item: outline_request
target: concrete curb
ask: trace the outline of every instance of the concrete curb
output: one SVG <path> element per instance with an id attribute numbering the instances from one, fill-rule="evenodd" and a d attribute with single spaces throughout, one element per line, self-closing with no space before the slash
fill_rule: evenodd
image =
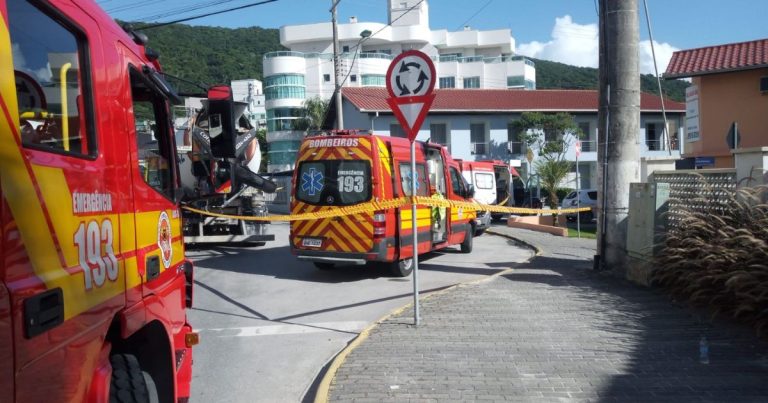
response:
<path id="1" fill-rule="evenodd" d="M 332 361 L 318 386 L 314 401 L 316 403 L 327 403 L 329 400 L 330 387 L 335 377 L 338 370 L 352 351 L 369 337 L 371 331 L 390 318 L 397 315 L 410 308 L 413 304 L 412 302 L 390 312 L 368 326 L 342 350 L 340 351 Z M 458 283 L 445 289 L 424 295 L 419 298 L 420 301 L 447 293 L 461 287 L 477 284 L 495 279 L 497 277 L 513 272 L 514 268 L 508 268 L 486 277 L 461 283 Z M 533 250 L 534 250 L 536 257 L 542 253 L 536 246 L 510 236 L 498 233 L 487 229 L 487 233 L 514 240 Z"/>
<path id="2" fill-rule="evenodd" d="M 509 239 L 517 242 L 533 250 L 536 256 L 540 256 L 544 253 L 539 247 L 531 243 L 521 239 L 515 237 L 510 235 L 495 231 L 493 229 L 489 229 L 485 231 L 491 234 Z"/>

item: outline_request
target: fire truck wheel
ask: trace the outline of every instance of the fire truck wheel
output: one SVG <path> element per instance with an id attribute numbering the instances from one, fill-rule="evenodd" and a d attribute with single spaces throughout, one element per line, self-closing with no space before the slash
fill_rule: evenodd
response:
<path id="1" fill-rule="evenodd" d="M 159 402 L 158 392 L 153 379 L 147 372 L 142 371 L 138 361 L 134 355 L 128 354 L 117 354 L 110 357 L 110 361 L 112 368 L 112 375 L 110 389 L 110 403 L 155 403 Z"/>
<path id="2" fill-rule="evenodd" d="M 409 258 L 389 263 L 389 269 L 391 274 L 397 277 L 407 277 L 412 273 L 413 269 L 413 258 Z"/>
<path id="3" fill-rule="evenodd" d="M 335 267 L 333 263 L 314 262 L 315 267 L 320 270 L 326 271 L 329 270 L 333 270 Z"/>
<path id="4" fill-rule="evenodd" d="M 470 226 L 467 230 L 464 241 L 460 244 L 460 249 L 462 253 L 471 253 L 473 248 L 473 234 L 474 230 L 472 226 Z"/>

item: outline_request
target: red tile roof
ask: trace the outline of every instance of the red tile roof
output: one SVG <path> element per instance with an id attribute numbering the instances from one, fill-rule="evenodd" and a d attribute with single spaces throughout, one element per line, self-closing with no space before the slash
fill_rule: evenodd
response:
<path id="1" fill-rule="evenodd" d="M 432 112 L 516 112 L 531 111 L 596 112 L 598 108 L 598 91 L 594 90 L 517 90 L 495 89 L 435 89 L 436 98 L 430 110 Z M 363 112 L 390 111 L 390 107 L 385 100 L 388 96 L 386 89 L 378 87 L 344 87 L 342 91 L 343 96 L 349 100 L 356 108 Z M 641 111 L 661 111 L 661 98 L 651 94 L 641 93 Z M 665 99 L 665 107 L 668 112 L 685 112 L 685 104 Z"/>
<path id="2" fill-rule="evenodd" d="M 664 76 L 669 78 L 686 77 L 729 71 L 734 71 L 768 67 L 768 39 L 762 39 L 753 41 L 720 45 L 674 52 Z"/>

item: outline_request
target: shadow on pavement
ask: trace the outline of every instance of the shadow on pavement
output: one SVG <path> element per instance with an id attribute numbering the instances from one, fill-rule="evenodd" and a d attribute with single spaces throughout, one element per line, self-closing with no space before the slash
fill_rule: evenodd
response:
<path id="1" fill-rule="evenodd" d="M 589 398 L 605 401 L 702 401 L 723 402 L 768 401 L 768 343 L 757 338 L 750 328 L 725 320 L 710 321 L 706 314 L 675 304 L 659 290 L 641 287 L 621 279 L 593 272 L 590 261 L 552 258 L 539 256 L 524 264 L 514 266 L 517 271 L 501 276 L 509 281 L 530 283 L 534 287 L 556 287 L 561 290 L 569 288 L 564 295 L 570 300 L 552 306 L 573 311 L 574 318 L 563 325 L 574 328 L 573 339 L 584 344 L 573 352 L 584 360 L 576 366 L 575 372 L 584 372 L 592 385 L 598 385 L 596 393 Z M 700 363 L 700 339 L 706 337 L 709 363 Z"/>

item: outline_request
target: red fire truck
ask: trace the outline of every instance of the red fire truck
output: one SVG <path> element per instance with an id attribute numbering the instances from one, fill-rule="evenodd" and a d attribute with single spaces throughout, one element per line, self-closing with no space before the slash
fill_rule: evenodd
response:
<path id="1" fill-rule="evenodd" d="M 198 338 L 187 321 L 186 309 L 192 305 L 192 264 L 185 259 L 180 208 L 179 175 L 169 105 L 179 99 L 161 74 L 156 54 L 145 46 L 145 36 L 119 26 L 91 0 L 0 0 L 0 213 L 0 401 L 36 402 L 51 401 L 186 401 L 190 394 L 192 348 Z M 233 154 L 232 96 L 227 87 L 219 87 L 210 102 L 224 107 L 212 114 L 210 127 L 219 135 L 212 146 Z"/>

